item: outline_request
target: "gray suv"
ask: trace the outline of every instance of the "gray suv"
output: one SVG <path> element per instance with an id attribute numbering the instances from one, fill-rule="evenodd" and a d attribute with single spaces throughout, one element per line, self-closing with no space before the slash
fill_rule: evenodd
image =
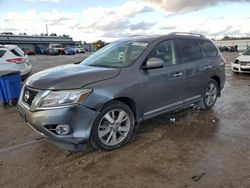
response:
<path id="1" fill-rule="evenodd" d="M 213 106 L 220 95 L 225 82 L 225 59 L 212 42 L 208 39 L 201 35 L 185 33 L 172 33 L 164 36 L 136 36 L 116 41 L 99 50 L 79 64 L 61 66 L 46 70 L 33 75 L 26 82 L 23 87 L 18 107 L 21 115 L 28 124 L 34 129 L 51 140 L 56 144 L 66 149 L 73 150 L 81 150 L 89 140 L 95 146 L 102 149 L 109 150 L 118 148 L 125 144 L 131 137 L 136 126 L 142 121 L 168 112 L 195 104 L 206 110 Z"/>

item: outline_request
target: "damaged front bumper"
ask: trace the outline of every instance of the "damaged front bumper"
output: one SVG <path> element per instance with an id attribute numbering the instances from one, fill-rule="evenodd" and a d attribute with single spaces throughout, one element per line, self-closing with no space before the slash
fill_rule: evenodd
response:
<path id="1" fill-rule="evenodd" d="M 45 136 L 58 146 L 65 149 L 70 150 L 76 151 L 81 150 L 85 148 L 86 144 L 89 140 L 90 135 L 92 126 L 95 120 L 99 113 L 81 104 L 65 107 L 53 109 L 36 110 L 32 111 L 28 109 L 26 105 L 20 100 L 18 104 L 18 109 L 22 117 L 25 121 L 27 123 L 34 129 L 39 133 Z M 70 130 L 68 134 L 64 135 L 59 135 L 55 130 L 56 126 L 61 125 L 65 125 L 65 124 L 69 126 Z"/>

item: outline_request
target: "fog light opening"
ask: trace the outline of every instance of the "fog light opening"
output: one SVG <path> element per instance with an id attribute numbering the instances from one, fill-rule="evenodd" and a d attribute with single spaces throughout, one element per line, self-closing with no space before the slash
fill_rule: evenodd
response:
<path id="1" fill-rule="evenodd" d="M 66 124 L 59 124 L 61 125 L 57 125 L 55 130 L 58 135 L 66 135 L 70 133 L 70 126 Z"/>

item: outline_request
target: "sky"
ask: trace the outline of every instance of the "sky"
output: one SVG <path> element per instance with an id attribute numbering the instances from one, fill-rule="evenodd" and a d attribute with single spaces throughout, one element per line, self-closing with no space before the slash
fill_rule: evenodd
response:
<path id="1" fill-rule="evenodd" d="M 46 25 L 47 23 L 49 33 L 55 33 L 59 35 L 65 34 L 71 36 L 76 41 L 80 40 L 82 41 L 93 42 L 100 39 L 109 42 L 121 38 L 128 37 L 134 35 L 142 35 L 167 34 L 171 32 L 190 32 L 202 34 L 210 38 L 219 39 L 226 35 L 240 37 L 250 36 L 250 0 L 133 0 L 39 0 L 0 0 L 0 32 L 12 32 L 15 34 L 26 33 L 30 35 L 46 33 Z"/>

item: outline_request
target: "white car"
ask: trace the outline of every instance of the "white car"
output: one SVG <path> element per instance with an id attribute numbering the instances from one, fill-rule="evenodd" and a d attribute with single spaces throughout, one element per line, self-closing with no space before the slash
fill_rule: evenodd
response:
<path id="1" fill-rule="evenodd" d="M 29 61 L 28 55 L 25 54 L 18 46 L 14 45 L 0 45 L 0 71 L 4 70 L 11 71 L 19 71 L 21 75 L 22 80 L 24 80 L 28 77 L 31 72 L 32 68 L 32 66 Z"/>
<path id="2" fill-rule="evenodd" d="M 79 53 L 85 53 L 85 49 L 81 46 L 76 46 L 76 52 Z"/>
<path id="3" fill-rule="evenodd" d="M 234 73 L 250 73 L 250 48 L 249 48 L 241 54 L 240 55 L 234 62 L 231 62 L 231 68 Z"/>

